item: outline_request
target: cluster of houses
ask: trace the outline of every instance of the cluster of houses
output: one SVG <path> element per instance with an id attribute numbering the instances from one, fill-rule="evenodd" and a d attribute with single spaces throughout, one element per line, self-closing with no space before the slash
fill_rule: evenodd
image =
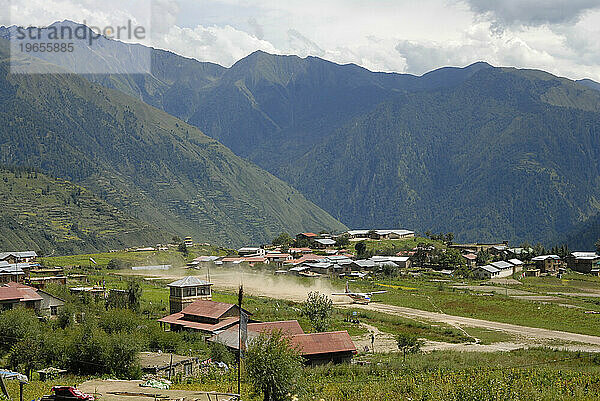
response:
<path id="1" fill-rule="evenodd" d="M 251 246 L 243 247 L 237 250 L 237 255 L 224 257 L 212 256 L 202 256 L 198 257 L 188 264 L 188 267 L 198 268 L 208 263 L 220 266 L 232 266 L 244 263 L 253 266 L 259 264 L 275 264 L 277 268 L 276 273 L 281 274 L 287 273 L 303 276 L 340 276 L 361 277 L 365 275 L 367 271 L 372 272 L 386 265 L 391 265 L 403 268 L 411 266 L 409 258 L 401 255 L 386 257 L 377 256 L 366 260 L 355 260 L 355 256 L 349 249 L 337 249 L 338 237 L 343 236 L 349 240 L 357 242 L 369 239 L 379 240 L 390 239 L 401 239 L 414 237 L 415 232 L 398 228 L 397 230 L 351 230 L 336 236 L 324 233 L 318 234 L 310 232 L 296 234 L 296 242 L 308 245 L 301 247 L 291 247 L 287 248 L 262 246 Z"/>
<path id="2" fill-rule="evenodd" d="M 43 290 L 44 286 L 50 282 L 54 282 L 62 284 L 66 284 L 66 277 L 62 276 L 49 276 L 33 277 L 29 274 L 33 271 L 40 271 L 40 266 L 37 260 L 38 254 L 34 251 L 20 251 L 16 252 L 4 252 L 0 253 L 0 311 L 8 310 L 20 307 L 24 307 L 34 310 L 38 316 L 48 317 L 56 316 L 64 305 L 64 301 Z"/>
<path id="3" fill-rule="evenodd" d="M 389 229 L 378 229 L 376 230 L 350 230 L 345 233 L 349 238 L 350 241 L 359 241 L 369 239 L 379 240 L 392 239 L 400 239 L 411 238 L 415 236 L 414 232 L 409 230 L 403 229 L 387 230 Z"/>
<path id="4" fill-rule="evenodd" d="M 600 275 L 600 256 L 595 252 L 572 252 L 563 258 L 554 254 L 547 254 L 530 257 L 534 249 L 514 248 L 508 248 L 508 242 L 497 244 L 459 244 L 450 246 L 461 250 L 462 256 L 465 260 L 467 265 L 472 268 L 475 277 L 482 279 L 508 277 L 521 271 L 524 276 L 559 275 L 568 269 L 585 274 Z M 489 255 L 499 260 L 483 265 L 477 265 L 477 254 L 482 251 L 486 251 Z"/>
<path id="5" fill-rule="evenodd" d="M 4 252 L 0 253 L 0 283 L 17 282 L 21 282 L 28 273 L 28 271 L 35 267 L 40 266 L 36 263 L 37 253 L 34 251 L 22 251 L 20 252 Z"/>
<path id="6" fill-rule="evenodd" d="M 194 276 L 187 276 L 168 285 L 170 291 L 169 302 L 170 314 L 158 320 L 163 326 L 175 331 L 187 330 L 203 334 L 208 342 L 221 343 L 234 352 L 239 349 L 239 327 L 241 310 L 248 318 L 247 331 L 248 342 L 262 333 L 271 333 L 277 330 L 289 338 L 291 345 L 299 350 L 307 364 L 313 365 L 332 362 L 337 363 L 350 361 L 356 352 L 356 348 L 347 331 L 340 331 L 317 333 L 305 333 L 296 320 L 267 322 L 259 322 L 252 319 L 252 313 L 234 304 L 212 301 L 211 283 L 200 279 Z"/>
<path id="7" fill-rule="evenodd" d="M 385 266 L 390 266 L 402 268 L 407 268 L 411 266 L 410 256 L 374 256 L 368 259 L 355 260 L 355 255 L 346 249 L 335 249 L 323 250 L 319 248 L 314 249 L 309 247 L 299 248 L 289 248 L 286 252 L 282 252 L 280 248 L 274 248 L 269 250 L 259 247 L 245 247 L 238 250 L 238 256 L 219 257 L 215 256 L 201 256 L 195 259 L 187 266 L 191 267 L 200 268 L 207 263 L 229 267 L 245 263 L 251 266 L 258 264 L 276 265 L 276 274 L 290 274 L 309 277 L 325 276 L 334 277 L 364 277 L 367 272 L 375 273 Z"/>
<path id="8" fill-rule="evenodd" d="M 427 255 L 436 251 L 433 245 L 401 251 L 392 256 L 373 256 L 369 258 L 357 260 L 353 252 L 347 249 L 339 249 L 337 238 L 327 234 L 301 233 L 296 236 L 296 243 L 308 244 L 308 246 L 287 248 L 263 246 L 259 247 L 251 246 L 239 248 L 235 256 L 218 257 L 214 256 L 200 256 L 190 263 L 189 267 L 201 267 L 207 263 L 229 266 L 245 263 L 250 265 L 265 264 L 276 264 L 276 274 L 291 274 L 300 276 L 315 277 L 321 276 L 359 278 L 383 272 L 387 269 L 407 269 L 414 265 L 420 267 L 432 267 L 427 264 Z M 556 255 L 542 255 L 531 257 L 532 249 L 510 248 L 506 241 L 498 243 L 453 244 L 449 246 L 460 251 L 465 263 L 472 271 L 474 277 L 484 279 L 508 277 L 521 271 L 523 275 L 533 276 L 562 274 L 568 268 L 582 273 L 600 275 L 600 256 L 594 252 L 573 252 L 563 259 Z M 397 230 L 350 230 L 343 234 L 349 241 L 362 241 L 368 239 L 401 239 L 415 237 L 413 231 L 399 229 Z M 484 251 L 495 261 L 488 263 L 478 263 L 478 254 Z M 442 273 L 452 274 L 452 266 L 448 266 Z M 420 253 L 421 258 L 417 260 L 416 253 Z"/>

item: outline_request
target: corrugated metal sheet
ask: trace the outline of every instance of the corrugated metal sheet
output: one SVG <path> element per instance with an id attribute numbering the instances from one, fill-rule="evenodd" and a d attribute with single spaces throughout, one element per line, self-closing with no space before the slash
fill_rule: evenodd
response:
<path id="1" fill-rule="evenodd" d="M 292 345 L 298 349 L 303 356 L 342 352 L 355 352 L 356 348 L 347 331 L 338 331 L 334 332 L 315 333 L 296 335 L 290 338 Z"/>

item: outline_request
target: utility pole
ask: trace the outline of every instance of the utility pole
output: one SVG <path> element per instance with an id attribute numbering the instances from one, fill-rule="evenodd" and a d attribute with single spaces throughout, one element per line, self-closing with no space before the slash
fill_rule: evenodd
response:
<path id="1" fill-rule="evenodd" d="M 240 285 L 238 295 L 239 316 L 238 331 L 238 372 L 237 376 L 238 384 L 238 394 L 241 399 L 241 370 L 242 350 L 242 346 L 246 344 L 242 344 L 242 327 L 243 313 L 242 309 L 243 293 L 243 285 Z"/>

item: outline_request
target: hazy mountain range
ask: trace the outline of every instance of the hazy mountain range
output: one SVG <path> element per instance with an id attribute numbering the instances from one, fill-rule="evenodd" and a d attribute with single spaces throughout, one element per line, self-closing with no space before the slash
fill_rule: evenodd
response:
<path id="1" fill-rule="evenodd" d="M 480 62 L 464 68 L 442 68 L 421 76 L 372 72 L 355 65 L 340 65 L 313 57 L 279 56 L 257 51 L 228 68 L 188 59 L 166 51 L 152 50 L 152 74 L 86 75 L 87 80 L 127 95 L 90 85 L 79 77 L 46 76 L 2 79 L 18 88 L 27 87 L 31 104 L 36 99 L 70 102 L 75 91 L 81 104 L 111 115 L 96 118 L 70 113 L 44 118 L 44 131 L 25 148 L 23 159 L 2 150 L 2 163 L 30 163 L 83 184 L 100 194 L 106 192 L 94 163 L 105 160 L 112 175 L 110 187 L 125 193 L 143 194 L 134 208 L 126 200 L 111 202 L 145 221 L 153 220 L 146 208 L 160 211 L 157 225 L 178 232 L 190 231 L 220 241 L 263 240 L 278 230 L 323 229 L 404 227 L 421 231 L 453 231 L 458 241 L 484 240 L 539 241 L 549 244 L 567 239 L 575 247 L 590 247 L 590 239 L 600 235 L 600 182 L 599 178 L 600 120 L 600 84 L 590 80 L 572 81 L 540 71 L 499 68 Z M 73 141 L 55 131 L 65 118 L 94 137 L 87 148 L 84 143 L 68 143 L 79 158 L 94 155 L 89 161 L 54 161 L 36 145 L 40 141 Z M 135 62 L 131 45 L 105 40 L 106 44 L 88 49 L 90 63 Z M 273 198 L 267 190 L 277 183 L 276 200 L 266 215 L 251 207 L 232 218 L 222 197 L 213 197 L 215 182 L 225 185 L 229 202 L 253 204 L 254 196 L 262 200 Z M 197 172 L 209 170 L 223 158 L 235 164 L 239 173 L 213 179 Z M 133 162 L 112 155 L 122 147 L 140 149 L 141 140 L 153 162 L 148 167 L 141 156 Z M 240 160 L 217 142 L 289 184 L 306 197 L 247 162 Z M 2 143 L 13 143 L 24 128 L 12 131 L 2 129 Z M 119 139 L 106 140 L 115 131 L 88 132 L 110 120 Z M 125 131 L 120 125 L 133 124 L 153 133 L 143 134 Z M 240 173 L 250 174 L 242 190 L 232 183 Z M 22 88 L 2 95 L 4 101 L 13 101 Z M 215 204 L 218 211 L 205 221 L 203 217 Z M 164 114 L 129 97 L 136 98 L 171 115 Z M 11 30 L 0 28 L 0 37 L 8 38 Z M 117 110 L 106 110 L 106 102 L 119 105 Z M 205 156 L 206 149 L 218 149 L 217 154 Z M 192 199 L 199 203 L 194 212 L 189 203 Z M 170 189 L 163 194 L 160 183 Z"/>
<path id="2" fill-rule="evenodd" d="M 327 229 L 342 230 L 346 227 L 306 199 L 298 191 L 251 163 L 241 159 L 215 140 L 206 136 L 199 130 L 168 114 L 122 93 L 93 84 L 79 76 L 70 74 L 22 75 L 8 74 L 8 60 L 6 42 L 1 42 L 0 48 L 0 164 L 30 166 L 58 178 L 67 179 L 89 191 L 131 217 L 173 234 L 192 235 L 195 240 L 227 245 L 268 241 L 283 230 L 295 231 Z M 85 231 L 93 229 L 80 224 L 79 228 Z M 13 60 L 13 62 L 28 62 L 32 60 Z M 62 240 L 72 242 L 66 235 Z M 31 191 L 31 197 L 39 196 Z"/>

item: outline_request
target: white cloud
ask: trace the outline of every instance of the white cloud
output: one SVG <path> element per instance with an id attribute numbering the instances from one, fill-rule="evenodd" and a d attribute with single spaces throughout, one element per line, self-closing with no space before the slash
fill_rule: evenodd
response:
<path id="1" fill-rule="evenodd" d="M 472 10 L 477 13 L 487 15 L 496 22 L 503 25 L 521 24 L 526 25 L 559 24 L 571 22 L 575 22 L 583 15 L 593 9 L 600 8 L 599 0 L 492 0 L 465 0 Z"/>
<path id="2" fill-rule="evenodd" d="M 250 34 L 236 29 L 228 25 L 223 27 L 209 26 L 211 27 L 198 26 L 193 29 L 174 26 L 164 35 L 159 39 L 155 39 L 155 45 L 198 60 L 215 62 L 222 65 L 229 66 L 256 50 L 261 50 L 272 53 L 280 53 L 270 42 L 261 40 Z"/>
<path id="3" fill-rule="evenodd" d="M 443 65 L 465 65 L 477 61 L 487 61 L 494 65 L 539 68 L 567 77 L 600 79 L 600 42 L 595 39 L 600 33 L 600 1 L 593 0 L 421 0 L 417 3 L 411 0 L 330 0 L 326 2 L 313 0 L 133 0 L 125 2 L 121 0 L 12 0 L 14 20 L 21 24 L 45 24 L 64 19 L 96 21 L 106 23 L 146 12 L 142 1 L 152 1 L 152 39 L 144 43 L 173 51 L 182 55 L 229 66 L 239 59 L 256 50 L 285 54 L 312 55 L 341 63 L 355 63 L 373 70 L 407 72 L 420 74 Z M 7 4 L 7 0 L 0 0 L 0 5 Z"/>

